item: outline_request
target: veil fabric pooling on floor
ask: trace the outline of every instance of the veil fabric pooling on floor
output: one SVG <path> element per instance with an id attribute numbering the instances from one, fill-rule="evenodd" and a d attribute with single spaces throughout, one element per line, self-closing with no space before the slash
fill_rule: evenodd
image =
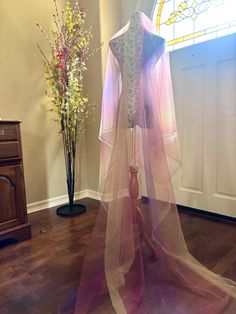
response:
<path id="1" fill-rule="evenodd" d="M 200 314 L 236 313 L 236 283 L 211 272 L 190 255 L 183 237 L 171 182 L 172 176 L 177 174 L 180 167 L 176 131 L 175 115 L 168 55 L 165 51 L 165 41 L 153 32 L 152 21 L 141 12 L 135 12 L 126 26 L 111 39 L 109 51 L 104 89 L 100 134 L 101 148 L 100 182 L 101 204 L 89 247 L 85 257 L 74 313 L 82 314 L 86 313 L 151 314 L 191 314 L 196 313 Z M 129 191 L 130 178 L 129 165 L 135 165 L 138 172 L 139 184 L 145 187 L 148 197 L 148 203 L 141 210 L 144 220 L 144 230 L 152 245 L 158 258 L 156 258 L 143 240 L 141 226 L 132 209 Z"/>

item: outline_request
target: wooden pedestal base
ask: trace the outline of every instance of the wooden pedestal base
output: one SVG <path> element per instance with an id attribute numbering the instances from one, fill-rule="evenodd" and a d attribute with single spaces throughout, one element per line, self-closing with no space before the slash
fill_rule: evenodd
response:
<path id="1" fill-rule="evenodd" d="M 144 229 L 144 217 L 142 211 L 138 205 L 139 188 L 139 184 L 137 175 L 138 171 L 138 167 L 134 166 L 130 166 L 129 169 L 130 173 L 129 192 L 131 200 L 131 204 L 133 216 L 133 223 L 139 225 L 139 230 L 141 241 L 143 241 L 147 246 L 148 247 L 155 258 L 158 258 L 158 254 L 156 250 L 154 245 L 152 244 L 152 240 L 149 238 Z"/>

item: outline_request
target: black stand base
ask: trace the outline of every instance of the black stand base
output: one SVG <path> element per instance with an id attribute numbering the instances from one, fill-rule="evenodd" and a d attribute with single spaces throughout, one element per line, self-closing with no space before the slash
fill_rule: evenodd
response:
<path id="1" fill-rule="evenodd" d="M 73 205 L 72 209 L 68 203 L 67 205 L 65 205 L 58 207 L 56 211 L 57 215 L 69 217 L 82 214 L 83 213 L 86 211 L 86 206 L 81 204 L 73 204 Z"/>

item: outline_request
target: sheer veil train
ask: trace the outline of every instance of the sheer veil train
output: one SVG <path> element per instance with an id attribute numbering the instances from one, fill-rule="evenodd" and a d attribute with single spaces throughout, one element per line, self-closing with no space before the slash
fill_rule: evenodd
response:
<path id="1" fill-rule="evenodd" d="M 197 261 L 188 251 L 182 232 L 171 182 L 172 175 L 177 175 L 180 168 L 172 88 L 168 56 L 165 50 L 164 39 L 157 35 L 153 29 L 152 22 L 144 13 L 134 12 L 127 25 L 112 38 L 109 44 L 109 48 L 105 83 L 104 88 L 100 135 L 101 154 L 100 181 L 101 204 L 90 244 L 85 257 L 74 313 L 94 313 L 181 314 L 205 314 L 236 313 L 236 283 L 226 279 L 210 271 Z M 138 195 L 137 182 L 146 188 L 149 202 L 144 206 L 133 198 L 133 193 Z"/>

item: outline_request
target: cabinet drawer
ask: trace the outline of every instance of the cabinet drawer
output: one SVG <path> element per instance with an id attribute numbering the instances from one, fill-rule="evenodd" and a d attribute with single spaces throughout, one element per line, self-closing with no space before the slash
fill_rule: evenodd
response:
<path id="1" fill-rule="evenodd" d="M 18 157 L 22 156 L 21 155 L 21 151 L 20 146 L 18 142 L 0 142 L 0 158 Z"/>
<path id="2" fill-rule="evenodd" d="M 0 125 L 0 142 L 5 141 L 17 140 L 18 139 L 17 135 L 18 135 L 17 129 L 17 125 Z"/>

